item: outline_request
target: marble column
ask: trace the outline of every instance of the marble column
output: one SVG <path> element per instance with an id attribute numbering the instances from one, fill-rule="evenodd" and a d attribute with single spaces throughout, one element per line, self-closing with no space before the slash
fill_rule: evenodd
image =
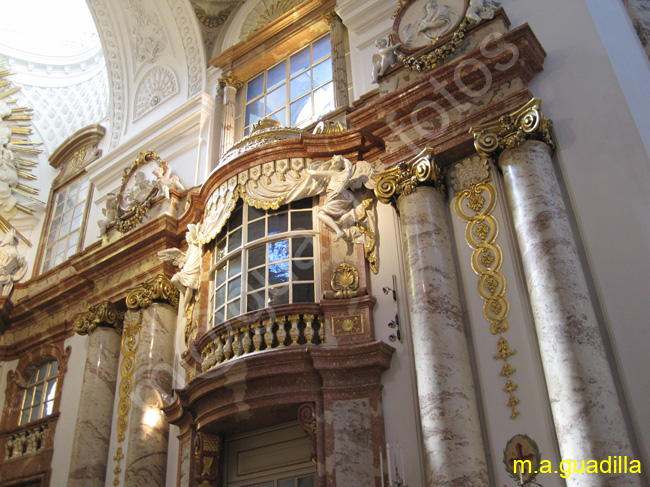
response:
<path id="1" fill-rule="evenodd" d="M 236 98 L 237 90 L 244 84 L 230 71 L 226 76 L 219 79 L 219 83 L 223 89 L 223 107 L 221 153 L 222 155 L 230 149 L 234 145 L 235 139 Z"/>
<path id="2" fill-rule="evenodd" d="M 528 139 L 519 147 L 503 151 L 499 157 L 523 262 L 536 327 L 547 386 L 562 459 L 606 460 L 610 456 L 626 456 L 630 461 L 635 458 L 627 432 L 623 414 L 606 354 L 593 305 L 555 173 L 550 148 L 546 143 Z M 565 479 L 568 487 L 598 487 L 639 486 L 643 483 L 638 474 L 575 474 Z"/>
<path id="3" fill-rule="evenodd" d="M 89 333 L 88 349 L 83 379 L 79 409 L 73 443 L 68 482 L 68 487 L 104 487 L 108 460 L 115 391 L 117 382 L 121 335 L 112 327 L 99 326 Z"/>
<path id="4" fill-rule="evenodd" d="M 334 88 L 334 99 L 336 108 L 348 106 L 349 102 L 348 93 L 348 82 L 345 55 L 345 45 L 344 43 L 345 29 L 341 19 L 335 12 L 331 12 L 324 15 L 330 27 L 330 34 L 332 69 Z"/>
<path id="5" fill-rule="evenodd" d="M 124 487 L 156 486 L 161 487 L 166 486 L 167 451 L 169 427 L 159 409 L 163 406 L 160 393 L 170 394 L 172 382 L 174 351 L 174 333 L 177 311 L 167 303 L 152 303 L 147 307 L 139 310 L 140 315 L 140 329 L 139 344 L 135 353 L 135 366 L 133 374 L 134 389 L 131 397 L 124 480 Z"/>
<path id="6" fill-rule="evenodd" d="M 377 179 L 375 193 L 381 202 L 396 202 L 400 219 L 406 278 L 408 303 L 426 464 L 427 485 L 438 487 L 484 487 L 489 484 L 488 473 L 466 334 L 450 229 L 446 199 L 441 189 L 440 173 L 432 158 L 432 149 L 426 149 L 415 158 L 381 174 Z"/>

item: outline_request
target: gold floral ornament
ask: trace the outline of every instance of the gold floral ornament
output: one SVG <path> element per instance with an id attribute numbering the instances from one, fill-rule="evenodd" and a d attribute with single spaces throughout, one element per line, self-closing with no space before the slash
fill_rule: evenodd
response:
<path id="1" fill-rule="evenodd" d="M 506 286 L 506 279 L 500 269 L 503 261 L 503 252 L 496 241 L 500 225 L 494 213 L 497 201 L 497 191 L 490 178 L 488 159 L 478 156 L 473 156 L 456 165 L 451 174 L 452 186 L 457 193 L 455 199 L 455 211 L 458 218 L 467 223 L 465 237 L 468 246 L 473 250 L 471 263 L 473 271 L 478 275 L 478 294 L 484 303 L 483 310 L 484 317 L 490 324 L 490 332 L 494 335 L 498 335 L 497 352 L 493 359 L 502 361 L 503 365 L 499 375 L 506 378 L 504 392 L 510 396 L 506 406 L 511 408 L 511 419 L 515 419 L 520 414 L 516 407 L 521 401 L 513 394 L 519 387 L 510 377 L 517 371 L 509 362 L 509 358 L 517 353 L 504 336 L 508 329 L 509 302 L 505 296 Z"/>
<path id="2" fill-rule="evenodd" d="M 359 275 L 357 269 L 352 265 L 345 263 L 341 263 L 335 270 L 332 275 L 331 282 L 331 287 L 334 292 L 334 298 L 338 299 L 349 298 L 356 296 L 359 285 Z"/>
<path id="3" fill-rule="evenodd" d="M 497 121 L 469 128 L 473 135 L 475 147 L 478 153 L 486 157 L 497 157 L 502 151 L 518 147 L 527 140 L 540 140 L 554 149 L 555 145 L 552 133 L 552 121 L 544 117 L 541 107 L 541 99 L 534 98 L 525 105 L 513 113 L 503 116 Z"/>
<path id="4" fill-rule="evenodd" d="M 29 141 L 29 136 L 33 134 L 31 126 L 32 114 L 32 109 L 17 105 L 17 100 L 10 97 L 20 91 L 20 87 L 14 86 L 7 78 L 12 74 L 9 69 L 4 69 L 7 60 L 2 60 L 0 64 L 0 227 L 5 233 L 14 228 L 8 221 L 19 211 L 31 215 L 32 211 L 29 207 L 22 203 L 18 199 L 40 202 L 36 197 L 38 190 L 28 185 L 25 181 L 34 181 L 37 177 L 31 173 L 37 165 L 37 161 L 29 159 L 38 157 L 42 150 L 37 148 L 41 143 Z M 31 247 L 31 243 L 19 232 L 15 231 L 17 235 Z"/>

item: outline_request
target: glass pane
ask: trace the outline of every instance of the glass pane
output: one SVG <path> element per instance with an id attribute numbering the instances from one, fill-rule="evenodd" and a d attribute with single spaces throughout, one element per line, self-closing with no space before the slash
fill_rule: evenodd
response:
<path id="1" fill-rule="evenodd" d="M 292 101 L 307 93 L 311 90 L 311 75 L 310 71 L 306 71 L 290 81 L 290 98 Z"/>
<path id="2" fill-rule="evenodd" d="M 45 406 L 45 415 L 48 416 L 52 414 L 53 408 L 53 401 L 48 401 Z"/>
<path id="3" fill-rule="evenodd" d="M 226 290 L 226 286 L 224 285 L 223 287 L 219 288 L 215 294 L 215 306 L 217 307 L 221 307 L 225 302 Z"/>
<path id="4" fill-rule="evenodd" d="M 55 397 L 56 389 L 56 380 L 52 381 L 50 381 L 47 386 L 47 390 L 45 399 L 47 400 L 45 401 L 53 401 Z"/>
<path id="5" fill-rule="evenodd" d="M 275 262 L 289 258 L 289 240 L 281 240 L 283 241 L 273 242 L 268 244 L 269 251 L 268 254 L 268 262 Z"/>
<path id="6" fill-rule="evenodd" d="M 242 235 L 241 228 L 240 228 L 234 232 L 229 236 L 228 243 L 228 252 L 230 252 L 235 249 L 240 247 L 241 243 L 241 237 Z"/>
<path id="7" fill-rule="evenodd" d="M 269 217 L 268 222 L 268 235 L 273 235 L 279 233 L 287 232 L 287 228 L 288 214 L 284 212 L 283 214 L 275 215 Z"/>
<path id="8" fill-rule="evenodd" d="M 27 423 L 29 419 L 29 414 L 30 410 L 28 409 L 23 411 L 21 416 L 20 423 L 19 423 L 21 426 Z"/>
<path id="9" fill-rule="evenodd" d="M 226 265 L 223 266 L 217 270 L 217 276 L 216 283 L 217 287 L 221 286 L 226 280 L 227 273 L 226 269 Z"/>
<path id="10" fill-rule="evenodd" d="M 292 263 L 292 271 L 293 275 L 292 280 L 299 281 L 312 281 L 314 278 L 313 264 L 313 260 L 294 260 Z"/>
<path id="11" fill-rule="evenodd" d="M 81 224 L 82 220 L 82 215 L 79 215 L 72 220 L 71 226 L 71 230 L 75 230 L 79 228 Z"/>
<path id="12" fill-rule="evenodd" d="M 51 365 L 49 377 L 51 377 L 57 374 L 58 372 L 58 362 L 54 361 L 55 362 L 51 362 Z"/>
<path id="13" fill-rule="evenodd" d="M 248 272 L 248 289 L 251 290 L 259 289 L 265 285 L 265 268 L 261 268 Z"/>
<path id="14" fill-rule="evenodd" d="M 41 416 L 40 411 L 41 413 L 41 405 L 39 405 L 31 408 L 29 421 L 33 421 L 40 418 Z"/>
<path id="15" fill-rule="evenodd" d="M 25 392 L 25 397 L 23 405 L 23 408 L 26 408 L 31 407 L 34 389 L 32 388 L 28 388 Z"/>
<path id="16" fill-rule="evenodd" d="M 292 257 L 313 257 L 313 246 L 312 237 L 307 237 L 305 238 L 301 237 L 297 237 L 292 239 Z"/>
<path id="17" fill-rule="evenodd" d="M 256 122 L 264 116 L 264 99 L 262 98 L 255 101 L 246 106 L 245 117 L 245 125 L 247 126 L 252 124 Z"/>
<path id="18" fill-rule="evenodd" d="M 269 283 L 270 285 L 288 282 L 289 278 L 289 262 L 278 263 L 280 264 L 269 265 Z"/>
<path id="19" fill-rule="evenodd" d="M 332 73 L 331 58 L 324 61 L 313 67 L 313 86 L 315 87 L 319 86 L 328 81 L 332 80 Z"/>
<path id="20" fill-rule="evenodd" d="M 243 210 L 241 206 L 237 206 L 233 211 L 228 221 L 228 229 L 233 230 L 238 227 L 242 225 L 242 214 Z"/>
<path id="21" fill-rule="evenodd" d="M 227 309 L 227 319 L 231 319 L 232 318 L 240 315 L 241 314 L 240 309 L 240 300 L 238 299 L 228 304 Z"/>
<path id="22" fill-rule="evenodd" d="M 217 262 L 222 259 L 225 255 L 226 253 L 225 248 L 226 250 L 226 239 L 223 239 L 222 241 L 218 243 L 217 248 L 215 254 L 215 261 Z"/>
<path id="23" fill-rule="evenodd" d="M 62 204 L 58 204 L 55 209 L 55 213 L 54 216 L 56 217 L 60 215 L 62 213 L 63 209 L 63 204 L 61 203 Z"/>
<path id="24" fill-rule="evenodd" d="M 311 475 L 306 477 L 298 478 L 297 481 L 297 487 L 314 487 L 314 477 L 315 476 Z"/>
<path id="25" fill-rule="evenodd" d="M 297 101 L 290 104 L 290 123 L 292 127 L 303 121 L 310 119 L 312 115 L 311 96 L 305 96 Z"/>
<path id="26" fill-rule="evenodd" d="M 299 212 L 291 212 L 291 230 L 312 230 L 312 211 L 301 211 Z"/>
<path id="27" fill-rule="evenodd" d="M 290 205 L 291 209 L 311 209 L 313 204 L 312 198 L 303 198 L 303 199 L 296 201 L 292 202 Z"/>
<path id="28" fill-rule="evenodd" d="M 283 85 L 278 88 L 267 94 L 266 101 L 266 114 L 273 112 L 285 106 L 286 104 L 286 87 Z"/>
<path id="29" fill-rule="evenodd" d="M 241 293 L 241 277 L 238 277 L 228 283 L 228 298 L 229 300 L 240 295 Z"/>
<path id="30" fill-rule="evenodd" d="M 283 109 L 269 116 L 268 118 L 278 121 L 282 126 L 286 126 L 287 125 L 286 112 L 286 108 L 283 108 Z"/>
<path id="31" fill-rule="evenodd" d="M 257 292 L 249 294 L 247 298 L 247 312 L 265 308 L 266 307 L 265 300 L 265 292 L 266 291 L 262 290 Z"/>
<path id="32" fill-rule="evenodd" d="M 306 69 L 310 66 L 310 57 L 309 46 L 300 51 L 290 57 L 290 76 L 292 77 L 296 74 Z"/>
<path id="33" fill-rule="evenodd" d="M 34 397 L 33 404 L 36 405 L 40 404 L 42 401 L 43 392 L 44 388 L 44 384 L 42 383 L 37 386 L 36 387 L 34 391 Z"/>
<path id="34" fill-rule="evenodd" d="M 44 379 L 47 375 L 47 373 L 48 363 L 45 363 L 40 366 L 39 366 L 37 374 L 37 381 L 40 381 Z"/>
<path id="35" fill-rule="evenodd" d="M 81 204 L 76 206 L 73 212 L 73 217 L 76 218 L 82 216 L 84 208 L 84 204 Z"/>
<path id="36" fill-rule="evenodd" d="M 314 93 L 314 110 L 316 115 L 318 116 L 322 115 L 331 111 L 335 108 L 334 104 L 333 83 L 331 82 L 317 89 Z"/>
<path id="37" fill-rule="evenodd" d="M 63 216 L 61 225 L 67 227 L 71 221 L 72 219 L 72 213 L 71 211 L 67 211 Z"/>
<path id="38" fill-rule="evenodd" d="M 285 479 L 278 482 L 278 487 L 295 487 L 295 479 Z"/>
<path id="39" fill-rule="evenodd" d="M 228 276 L 229 278 L 233 277 L 241 272 L 241 255 L 240 255 L 233 258 L 229 261 L 229 269 Z"/>
<path id="40" fill-rule="evenodd" d="M 47 243 L 46 245 L 51 246 L 54 242 L 56 240 L 58 225 L 52 229 L 48 236 Z"/>
<path id="41" fill-rule="evenodd" d="M 76 252 L 76 245 L 74 245 L 69 248 L 68 249 L 66 253 L 66 260 L 73 256 Z"/>
<path id="42" fill-rule="evenodd" d="M 248 267 L 251 268 L 256 267 L 265 263 L 265 246 L 263 245 L 249 250 L 248 255 Z"/>
<path id="43" fill-rule="evenodd" d="M 330 36 L 326 35 L 313 43 L 313 62 L 316 62 L 324 57 L 328 56 L 331 52 L 331 45 Z"/>
<path id="44" fill-rule="evenodd" d="M 248 242 L 252 242 L 265 236 L 265 220 L 261 219 L 251 223 L 248 226 Z"/>
<path id="45" fill-rule="evenodd" d="M 248 206 L 248 221 L 252 221 L 262 217 L 266 215 L 266 210 L 256 208 L 252 206 Z"/>
<path id="46" fill-rule="evenodd" d="M 283 286 L 281 287 L 269 289 L 269 306 L 275 306 L 279 305 L 288 304 L 289 300 L 288 286 Z"/>
<path id="47" fill-rule="evenodd" d="M 280 84 L 285 82 L 286 78 L 286 61 L 284 61 L 267 71 L 267 85 L 266 90 L 267 92 L 272 90 Z"/>
<path id="48" fill-rule="evenodd" d="M 88 176 L 81 181 L 80 192 L 80 193 L 84 193 L 87 188 L 88 188 L 90 180 Z"/>
<path id="49" fill-rule="evenodd" d="M 306 302 L 314 302 L 314 285 L 310 283 L 311 284 L 293 284 L 293 303 Z"/>
<path id="50" fill-rule="evenodd" d="M 246 102 L 250 101 L 263 93 L 264 89 L 263 87 L 264 81 L 264 72 L 252 80 L 248 82 L 247 87 L 247 91 Z"/>
<path id="51" fill-rule="evenodd" d="M 215 313 L 215 325 L 217 325 L 225 321 L 225 307 L 221 308 Z"/>

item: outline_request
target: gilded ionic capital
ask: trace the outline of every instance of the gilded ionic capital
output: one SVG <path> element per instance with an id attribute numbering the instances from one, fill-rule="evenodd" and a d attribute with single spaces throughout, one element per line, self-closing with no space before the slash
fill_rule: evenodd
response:
<path id="1" fill-rule="evenodd" d="M 547 144 L 552 148 L 556 148 L 551 133 L 552 121 L 544 117 L 541 108 L 541 99 L 534 98 L 521 108 L 510 114 L 501 117 L 496 121 L 469 128 L 474 137 L 474 144 L 478 153 L 486 157 L 493 156 L 497 157 L 502 151 L 518 147 L 527 140 L 538 140 Z"/>
<path id="2" fill-rule="evenodd" d="M 149 307 L 155 301 L 162 302 L 166 302 L 176 308 L 178 307 L 179 297 L 179 291 L 164 274 L 160 274 L 152 279 L 143 283 L 137 287 L 129 290 L 126 297 L 126 304 L 128 309 L 134 310 Z"/>
<path id="3" fill-rule="evenodd" d="M 338 23 L 342 23 L 342 19 L 340 17 L 335 11 L 325 13 L 322 17 L 329 23 L 330 27 L 334 24 Z"/>
<path id="4" fill-rule="evenodd" d="M 98 305 L 89 307 L 88 311 L 80 313 L 77 315 L 73 323 L 73 328 L 75 332 L 81 335 L 87 335 L 100 325 L 114 327 L 117 331 L 121 332 L 123 326 L 124 312 L 117 309 L 113 303 L 106 301 Z"/>
<path id="5" fill-rule="evenodd" d="M 444 186 L 442 182 L 440 167 L 433 161 L 433 148 L 426 148 L 411 160 L 400 163 L 395 167 L 379 173 L 375 178 L 376 182 L 374 191 L 377 198 L 383 203 L 389 204 L 395 202 L 400 195 L 407 195 L 415 191 L 417 185 L 426 185 L 433 186 L 444 192 Z"/>
<path id="6" fill-rule="evenodd" d="M 233 86 L 236 90 L 243 86 L 243 82 L 238 78 L 234 75 L 232 71 L 229 71 L 225 76 L 218 79 L 219 84 L 223 87 L 228 86 Z"/>

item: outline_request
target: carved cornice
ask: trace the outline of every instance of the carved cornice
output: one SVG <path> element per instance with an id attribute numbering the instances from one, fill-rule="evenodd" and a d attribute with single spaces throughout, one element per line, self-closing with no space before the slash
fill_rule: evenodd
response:
<path id="1" fill-rule="evenodd" d="M 218 79 L 219 84 L 223 87 L 227 86 L 231 86 L 237 89 L 241 88 L 243 86 L 243 82 L 238 78 L 234 75 L 232 71 L 229 71 L 225 76 Z"/>
<path id="2" fill-rule="evenodd" d="M 126 304 L 128 309 L 135 310 L 141 308 L 146 308 L 151 305 L 154 301 L 161 302 L 167 302 L 175 308 L 178 308 L 179 291 L 164 274 L 160 274 L 152 279 L 143 283 L 137 287 L 129 290 L 126 297 Z"/>
<path id="3" fill-rule="evenodd" d="M 533 98 L 521 108 L 510 114 L 504 115 L 496 121 L 469 128 L 473 135 L 475 147 L 478 153 L 486 157 L 498 157 L 502 151 L 518 147 L 527 140 L 540 140 L 554 149 L 555 145 L 551 131 L 552 127 L 552 121 L 544 117 L 541 108 L 541 99 Z"/>
<path id="4" fill-rule="evenodd" d="M 113 327 L 120 333 L 123 327 L 124 312 L 117 309 L 114 304 L 109 301 L 105 301 L 98 305 L 89 307 L 88 311 L 78 314 L 74 321 L 73 325 L 74 331 L 80 335 L 85 335 L 89 334 L 99 326 L 106 326 Z"/>
<path id="5" fill-rule="evenodd" d="M 417 156 L 410 160 L 400 163 L 395 167 L 382 172 L 376 177 L 375 194 L 378 199 L 383 203 L 390 204 L 394 203 L 402 195 L 407 195 L 415 191 L 416 187 L 420 185 L 425 185 L 432 186 L 444 192 L 444 188 L 439 167 L 433 160 L 433 148 L 424 148 Z"/>

